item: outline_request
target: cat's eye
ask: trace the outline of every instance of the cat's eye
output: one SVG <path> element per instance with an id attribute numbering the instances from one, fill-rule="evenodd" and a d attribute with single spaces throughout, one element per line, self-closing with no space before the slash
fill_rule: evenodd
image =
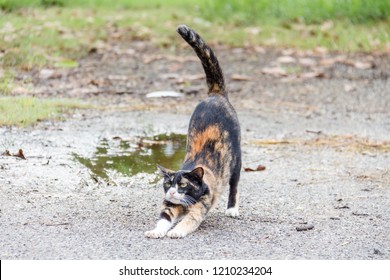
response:
<path id="1" fill-rule="evenodd" d="M 188 185 L 185 183 L 178 183 L 178 186 L 182 188 L 186 187 Z"/>
<path id="2" fill-rule="evenodd" d="M 172 182 L 170 181 L 165 181 L 164 184 L 165 186 L 170 187 L 172 184 Z"/>

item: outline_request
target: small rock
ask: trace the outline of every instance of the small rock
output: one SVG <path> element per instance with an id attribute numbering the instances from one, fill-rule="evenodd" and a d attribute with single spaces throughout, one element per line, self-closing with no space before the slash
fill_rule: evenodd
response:
<path id="1" fill-rule="evenodd" d="M 373 253 L 377 255 L 383 255 L 383 253 L 378 249 L 374 249 Z"/>
<path id="2" fill-rule="evenodd" d="M 170 91 L 155 91 L 157 92 L 153 92 L 146 94 L 147 99 L 148 98 L 153 98 L 170 97 L 183 97 L 183 94 L 178 92 Z"/>
<path id="3" fill-rule="evenodd" d="M 296 229 L 298 231 L 306 231 L 314 229 L 314 225 L 310 224 L 303 224 L 305 225 L 297 226 Z"/>
<path id="4" fill-rule="evenodd" d="M 41 70 L 40 69 L 39 78 L 41 79 L 45 79 L 43 80 L 49 79 L 53 77 L 55 72 L 53 69 L 49 69 L 45 68 Z"/>

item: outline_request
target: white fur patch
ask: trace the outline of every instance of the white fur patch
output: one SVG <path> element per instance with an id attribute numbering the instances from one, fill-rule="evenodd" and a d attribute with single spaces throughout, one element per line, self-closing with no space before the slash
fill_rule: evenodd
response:
<path id="1" fill-rule="evenodd" d="M 165 219 L 160 219 L 157 223 L 156 228 L 150 231 L 145 232 L 145 236 L 151 238 L 161 238 L 165 236 L 168 231 L 172 226 L 172 223 L 168 221 Z"/>
<path id="2" fill-rule="evenodd" d="M 225 213 L 226 216 L 234 217 L 238 217 L 239 216 L 239 212 L 238 207 L 233 207 L 228 209 L 227 209 Z"/>
<path id="3" fill-rule="evenodd" d="M 182 238 L 186 236 L 188 234 L 185 231 L 172 229 L 172 230 L 167 233 L 167 236 L 171 238 Z"/>

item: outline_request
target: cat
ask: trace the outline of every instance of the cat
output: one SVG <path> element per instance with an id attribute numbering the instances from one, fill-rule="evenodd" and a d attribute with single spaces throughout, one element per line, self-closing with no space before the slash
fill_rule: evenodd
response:
<path id="1" fill-rule="evenodd" d="M 146 237 L 153 238 L 161 238 L 165 236 L 172 238 L 182 238 L 196 230 L 205 218 L 207 214 L 216 203 L 227 185 L 230 187 L 226 215 L 234 217 L 239 216 L 238 203 L 238 185 L 241 167 L 240 127 L 236 112 L 229 101 L 225 86 L 224 77 L 217 58 L 212 50 L 195 31 L 184 25 L 180 25 L 176 30 L 186 42 L 194 49 L 202 64 L 206 77 L 208 88 L 208 97 L 198 104 L 190 120 L 187 139 L 186 154 L 184 161 L 179 171 L 173 171 L 158 165 L 158 169 L 163 177 L 163 186 L 165 193 L 165 197 L 159 219 L 156 226 L 153 230 L 145 232 Z"/>

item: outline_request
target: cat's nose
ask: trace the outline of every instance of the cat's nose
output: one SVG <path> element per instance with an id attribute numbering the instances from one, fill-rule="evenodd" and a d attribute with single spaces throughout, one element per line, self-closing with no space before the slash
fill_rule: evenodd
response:
<path id="1" fill-rule="evenodd" d="M 172 196 L 177 192 L 173 189 L 171 189 L 170 191 L 169 189 L 169 194 Z"/>

